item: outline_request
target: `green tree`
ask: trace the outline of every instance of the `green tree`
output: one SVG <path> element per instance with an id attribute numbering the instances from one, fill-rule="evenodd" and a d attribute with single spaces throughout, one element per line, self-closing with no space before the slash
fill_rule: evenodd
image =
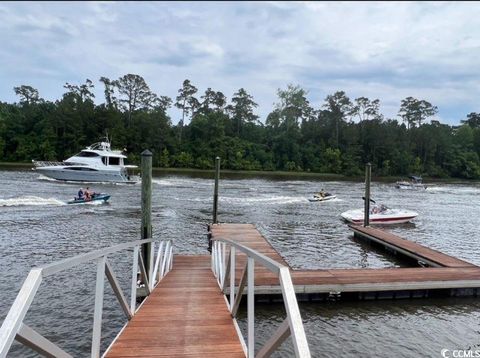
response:
<path id="1" fill-rule="evenodd" d="M 437 107 L 428 102 L 424 100 L 419 100 L 412 97 L 407 97 L 401 101 L 401 106 L 398 115 L 407 124 L 407 128 L 409 128 L 416 125 L 421 126 L 422 122 L 426 120 L 429 117 L 435 115 L 438 111 Z"/>
<path id="2" fill-rule="evenodd" d="M 39 93 L 38 90 L 30 86 L 26 85 L 22 85 L 18 87 L 14 87 L 14 93 L 20 97 L 20 103 L 23 104 L 31 105 L 36 104 L 42 101 L 44 101 L 39 97 Z"/>
<path id="3" fill-rule="evenodd" d="M 240 136 L 241 130 L 245 122 L 246 123 L 254 123 L 258 120 L 258 116 L 254 114 L 254 109 L 258 107 L 258 104 L 254 101 L 252 96 L 247 93 L 245 89 L 241 88 L 232 96 L 231 103 L 227 106 L 227 110 L 231 117 L 234 124 L 235 131 L 237 136 Z"/>
<path id="4" fill-rule="evenodd" d="M 119 107 L 127 113 L 127 126 L 132 126 L 132 114 L 137 110 L 141 109 L 146 110 L 154 108 L 157 103 L 157 97 L 150 89 L 143 77 L 135 74 L 128 74 L 119 78 L 115 83 L 115 85 L 119 93 Z"/>
<path id="5" fill-rule="evenodd" d="M 461 120 L 461 123 L 469 125 L 472 128 L 480 128 L 480 115 L 479 113 L 471 112 L 466 117 L 468 118 L 465 120 Z"/>
<path id="6" fill-rule="evenodd" d="M 344 91 L 337 91 L 332 95 L 328 95 L 325 100 L 324 108 L 328 111 L 335 124 L 335 145 L 338 149 L 340 142 L 340 133 L 341 123 L 343 122 L 354 113 L 355 109 L 351 101 Z"/>
<path id="7" fill-rule="evenodd" d="M 197 93 L 198 89 L 190 83 L 190 82 L 187 78 L 183 83 L 182 88 L 178 90 L 179 95 L 176 98 L 175 106 L 182 110 L 182 121 L 181 119 L 182 126 L 185 122 L 185 117 L 190 114 L 192 118 L 195 111 L 199 106 L 199 101 L 193 96 Z"/>

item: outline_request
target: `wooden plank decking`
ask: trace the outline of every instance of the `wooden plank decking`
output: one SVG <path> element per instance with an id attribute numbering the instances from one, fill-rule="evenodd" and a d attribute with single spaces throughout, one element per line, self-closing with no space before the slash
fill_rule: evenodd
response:
<path id="1" fill-rule="evenodd" d="M 465 288 L 480 288 L 480 267 L 407 240 L 382 230 L 354 226 L 353 229 L 361 231 L 370 239 L 374 238 L 376 242 L 380 242 L 399 252 L 411 253 L 420 260 L 434 263 L 434 267 L 363 269 L 294 270 L 290 269 L 296 293 L 362 292 L 426 289 Z M 278 262 L 288 267 L 287 263 L 263 236 L 251 224 L 218 224 L 210 226 L 211 236 L 231 239 L 261 252 Z M 277 294 L 281 293 L 278 280 L 264 268 L 255 267 L 255 280 L 256 294 Z M 237 258 L 236 272 L 237 282 L 245 261 L 240 254 Z"/>
<path id="2" fill-rule="evenodd" d="M 411 241 L 406 240 L 391 233 L 372 227 L 365 227 L 357 225 L 350 225 L 350 228 L 358 235 L 366 237 L 370 240 L 386 245 L 390 247 L 403 250 L 407 253 L 412 255 L 412 257 L 418 257 L 420 260 L 429 261 L 435 264 L 439 267 L 478 267 L 470 263 L 421 245 Z"/>
<path id="3" fill-rule="evenodd" d="M 245 355 L 223 295 L 211 270 L 210 255 L 192 256 L 182 256 L 176 255 L 173 261 L 173 269 L 160 283 L 110 348 L 106 357 L 244 357 Z M 384 245 L 396 251 L 430 263 L 435 267 L 360 269 L 290 270 L 296 293 L 311 294 L 341 292 L 351 293 L 388 291 L 396 294 L 408 290 L 425 290 L 467 288 L 480 288 L 480 267 L 404 239 L 381 230 L 356 226 L 351 228 L 368 239 Z M 209 227 L 211 237 L 231 239 L 255 250 L 288 267 L 287 263 L 265 238 L 251 224 L 216 224 Z M 277 279 L 265 268 L 255 264 L 255 294 L 274 295 L 282 294 Z M 237 285 L 246 261 L 245 255 L 237 252 L 236 263 L 236 273 Z"/>
<path id="4" fill-rule="evenodd" d="M 166 276 L 152 293 L 107 353 L 108 357 L 245 357 L 241 344 L 225 301 L 211 270 L 210 256 L 183 256 L 175 255 L 173 269 Z"/>

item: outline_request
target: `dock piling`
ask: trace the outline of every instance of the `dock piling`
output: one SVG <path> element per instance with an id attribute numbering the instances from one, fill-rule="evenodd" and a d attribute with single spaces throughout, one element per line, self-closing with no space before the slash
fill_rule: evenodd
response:
<path id="1" fill-rule="evenodd" d="M 152 153 L 147 149 L 141 153 L 142 190 L 141 195 L 141 210 L 142 214 L 141 233 L 141 239 L 147 239 L 152 237 L 151 212 L 152 182 Z M 150 268 L 152 264 L 151 259 L 151 243 L 142 245 L 142 256 L 145 264 L 145 268 L 148 276 L 150 272 Z M 152 278 L 147 277 L 149 281 Z"/>
<path id="2" fill-rule="evenodd" d="M 369 222 L 370 202 L 370 194 L 371 172 L 371 164 L 367 162 L 365 172 L 365 188 L 364 209 L 364 227 L 365 227 L 369 226 Z"/>
<path id="3" fill-rule="evenodd" d="M 217 156 L 215 160 L 215 179 L 214 192 L 213 213 L 213 222 L 214 224 L 218 223 L 217 213 L 218 207 L 218 188 L 220 172 L 220 157 Z"/>

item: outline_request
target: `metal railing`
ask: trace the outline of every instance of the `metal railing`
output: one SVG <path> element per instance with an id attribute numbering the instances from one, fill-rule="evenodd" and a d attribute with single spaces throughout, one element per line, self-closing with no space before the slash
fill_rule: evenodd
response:
<path id="1" fill-rule="evenodd" d="M 229 276 L 230 285 L 229 292 L 230 298 L 228 306 L 234 321 L 245 351 L 248 358 L 259 357 L 269 357 L 291 334 L 296 357 L 305 358 L 311 357 L 293 285 L 288 267 L 284 266 L 269 258 L 245 246 L 230 240 L 221 238 L 212 238 L 213 242 L 212 249 L 212 259 L 211 266 L 219 285 L 223 292 L 227 289 L 227 277 Z M 287 316 L 272 336 L 255 355 L 254 315 L 254 294 L 255 262 L 259 263 L 277 276 L 281 287 L 283 299 Z M 239 305 L 246 285 L 247 285 L 247 345 L 236 322 Z M 236 267 L 236 253 L 237 249 L 247 256 L 247 261 L 243 270 L 236 293 L 235 275 Z M 231 248 L 228 254 L 227 244 Z"/>
<path id="2" fill-rule="evenodd" d="M 104 292 L 104 280 L 106 276 L 120 305 L 128 320 L 132 318 L 136 312 L 137 276 L 140 267 L 140 273 L 148 296 L 155 286 L 172 268 L 173 249 L 171 240 L 144 239 L 122 244 L 80 255 L 54 263 L 35 268 L 30 271 L 0 329 L 0 358 L 6 357 L 14 339 L 43 355 L 50 357 L 73 357 L 52 342 L 28 326 L 23 321 L 44 278 L 87 262 L 97 261 L 96 282 L 91 357 L 100 357 L 101 330 Z M 131 292 L 130 303 L 128 303 L 107 257 L 107 255 L 133 248 L 133 259 L 131 283 Z M 146 270 L 140 250 L 140 246 L 152 242 L 152 248 L 150 252 L 149 262 L 154 262 L 155 242 L 159 243 L 155 260 L 155 264 L 150 266 L 148 276 Z"/>
<path id="3" fill-rule="evenodd" d="M 40 161 L 32 160 L 33 165 L 36 167 L 40 167 L 57 166 L 63 166 L 72 165 L 71 163 L 69 164 L 64 163 L 66 162 L 50 161 Z M 80 164 L 83 165 L 85 164 Z"/>

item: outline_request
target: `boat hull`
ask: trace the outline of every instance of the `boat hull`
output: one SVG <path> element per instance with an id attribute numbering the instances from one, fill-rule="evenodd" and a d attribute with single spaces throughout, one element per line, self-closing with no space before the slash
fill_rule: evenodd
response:
<path id="1" fill-rule="evenodd" d="M 411 190 L 423 190 L 427 188 L 427 185 L 421 184 L 400 184 L 398 183 L 394 186 L 398 189 Z"/>
<path id="2" fill-rule="evenodd" d="M 320 197 L 309 198 L 308 200 L 311 202 L 319 202 L 330 201 L 337 198 L 336 197 L 335 195 L 330 195 L 332 196 L 327 196 L 322 198 Z"/>
<path id="3" fill-rule="evenodd" d="M 109 200 L 110 196 L 111 195 L 103 194 L 95 194 L 90 200 L 80 199 L 75 199 L 67 202 L 67 204 L 88 204 L 88 203 L 101 201 L 106 202 Z"/>
<path id="4" fill-rule="evenodd" d="M 46 176 L 56 180 L 63 181 L 86 182 L 101 182 L 124 183 L 136 183 L 136 180 L 129 180 L 129 177 L 122 175 L 119 171 L 101 170 L 73 170 L 68 167 L 37 167 L 36 171 Z"/>
<path id="5" fill-rule="evenodd" d="M 369 223 L 372 224 L 384 225 L 393 224 L 399 224 L 408 222 L 412 220 L 418 216 L 418 213 L 412 211 L 406 210 L 391 210 L 387 213 L 383 214 L 369 214 Z M 342 213 L 341 215 L 343 219 L 350 223 L 357 224 L 363 224 L 364 220 L 364 213 L 363 209 L 355 209 L 357 210 L 352 210 Z"/>

